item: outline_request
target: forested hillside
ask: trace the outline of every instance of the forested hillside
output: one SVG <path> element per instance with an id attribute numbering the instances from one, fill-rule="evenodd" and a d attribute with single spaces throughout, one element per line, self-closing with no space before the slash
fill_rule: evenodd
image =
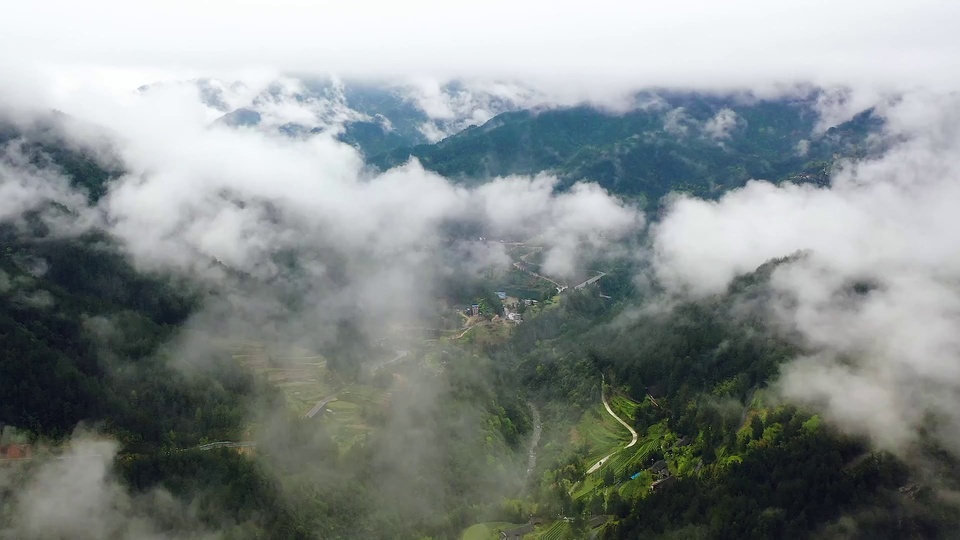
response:
<path id="1" fill-rule="evenodd" d="M 544 451 L 551 457 L 533 489 L 533 502 L 542 514 L 584 515 L 613 514 L 603 538 L 799 538 L 826 536 L 865 538 L 923 538 L 949 535 L 943 520 L 954 513 L 906 464 L 888 453 L 871 451 L 867 441 L 842 434 L 813 414 L 779 401 L 768 386 L 776 380 L 781 365 L 805 351 L 803 341 L 786 339 L 771 328 L 764 301 L 770 274 L 777 266 L 796 259 L 778 259 L 737 280 L 726 293 L 700 300 L 654 306 L 666 300 L 658 295 L 610 304 L 593 291 L 566 295 L 560 307 L 518 328 L 500 360 L 515 363 L 524 386 L 550 414 L 555 425 Z M 620 410 L 646 443 L 614 451 L 613 457 L 596 472 L 590 471 L 604 440 L 591 432 L 606 413 L 594 413 L 602 393 L 622 402 Z M 646 303 L 642 312 L 628 306 Z"/>
<path id="2" fill-rule="evenodd" d="M 136 270 L 110 236 L 96 229 L 70 236 L 50 230 L 44 219 L 54 212 L 69 221 L 72 210 L 47 204 L 27 213 L 24 224 L 0 223 L 0 284 L 3 356 L 0 365 L 0 422 L 56 438 L 67 437 L 79 421 L 105 423 L 107 431 L 133 445 L 194 444 L 202 438 L 228 437 L 236 433 L 256 390 L 252 379 L 223 365 L 224 358 L 210 358 L 209 372 L 195 379 L 168 365 L 170 353 L 163 347 L 199 304 L 201 289 L 170 276 L 150 275 Z M 114 174 L 104 168 L 90 155 L 64 145 L 54 126 L 44 127 L 16 145 L 40 166 L 52 163 L 93 201 L 101 197 Z M 8 128 L 6 133 L 11 140 L 15 134 Z"/>
<path id="3" fill-rule="evenodd" d="M 0 26 L 0 540 L 960 540 L 960 31 L 960 2 L 783 1 L 401 2 L 28 0 L 3 4 Z"/>
<path id="4" fill-rule="evenodd" d="M 470 183 L 498 176 L 552 172 L 562 178 L 561 189 L 581 180 L 594 181 L 610 191 L 655 205 L 669 191 L 687 192 L 699 196 L 715 197 L 752 179 L 825 183 L 836 158 L 865 155 L 867 135 L 881 123 L 868 111 L 819 135 L 815 131 L 817 119 L 813 98 L 763 101 L 752 98 L 722 98 L 691 94 L 663 93 L 636 97 L 644 105 L 621 115 L 590 107 L 565 108 L 503 113 L 481 126 L 467 129 L 436 144 L 396 150 L 371 158 L 372 163 L 382 168 L 398 165 L 415 156 L 428 169 Z"/>
<path id="5" fill-rule="evenodd" d="M 183 521 L 136 505 L 135 511 L 167 534 L 213 531 L 225 538 L 457 538 L 474 523 L 483 534 L 529 522 L 531 538 L 786 538 L 818 537 L 917 538 L 946 536 L 956 513 L 940 496 L 957 478 L 947 471 L 933 482 L 921 470 L 779 397 L 775 385 L 783 366 L 816 346 L 772 323 L 770 279 L 779 267 L 801 262 L 803 254 L 773 260 L 735 279 L 723 293 L 693 298 L 674 294 L 657 282 L 638 238 L 603 257 L 585 258 L 567 286 L 544 277 L 544 247 L 526 242 L 477 242 L 496 251 L 505 270 L 465 269 L 449 261 L 418 297 L 403 298 L 395 328 L 370 328 L 364 310 L 384 309 L 379 300 L 338 313 L 330 327 L 306 329 L 330 339 L 291 343 L 281 331 L 250 335 L 227 325 L 198 326 L 197 317 L 226 292 L 241 297 L 276 285 L 281 308 L 267 317 L 269 327 L 288 314 L 309 315 L 311 283 L 298 273 L 315 261 L 281 249 L 268 260 L 282 269 L 272 283 L 217 261 L 218 280 L 138 267 L 107 228 L 80 224 L 83 212 L 97 212 L 124 166 L 67 141 L 55 120 L 26 132 L 7 124 L 0 133 L 6 163 L 48 172 L 82 195 L 77 207 L 46 200 L 0 225 L 0 427 L 9 426 L 26 445 L 58 455 L 77 443 L 77 426 L 119 443 L 111 465 L 121 488 L 143 498 L 165 493 L 193 509 Z M 868 137 L 881 123 L 870 110 L 820 135 L 809 100 L 748 101 L 688 94 L 662 94 L 659 104 L 619 114 L 583 107 L 506 113 L 437 143 L 383 153 L 370 162 L 386 168 L 416 157 L 427 167 L 471 186 L 494 176 L 551 172 L 561 177 L 560 191 L 585 178 L 651 211 L 662 197 L 675 190 L 714 199 L 756 177 L 825 185 L 837 160 L 873 153 Z M 453 250 L 482 235 L 486 225 L 469 216 L 442 221 L 442 244 Z M 320 261 L 336 289 L 350 286 L 349 265 L 331 248 Z M 397 144 L 355 125 L 341 135 L 367 150 Z M 952 458 L 931 444 L 930 460 L 949 472 Z M 17 490 L 0 484 L 0 498 L 17 502 Z M 377 93 L 351 95 L 376 110 Z M 18 473 L 27 478 L 43 465 L 29 460 Z M 866 295 L 871 287 L 857 282 L 845 294 Z M 266 222 L 281 223 L 281 210 L 270 207 Z M 16 503 L 9 503 L 0 518 L 14 521 Z M 598 283 L 571 286 L 594 275 Z"/>
<path id="6" fill-rule="evenodd" d="M 512 471 L 521 466 L 516 455 L 530 426 L 529 412 L 511 376 L 492 365 L 482 354 L 450 344 L 443 353 L 443 369 L 418 362 L 372 378 L 357 365 L 345 370 L 329 366 L 337 385 L 358 383 L 391 406 L 360 399 L 365 435 L 349 444 L 334 441 L 324 425 L 297 417 L 268 377 L 237 362 L 228 347 L 209 344 L 199 353 L 184 349 L 181 338 L 190 330 L 190 320 L 213 296 L 208 286 L 170 274 L 137 270 L 114 238 L 99 229 L 67 235 L 46 225 L 52 213 L 67 221 L 76 217 L 71 210 L 47 203 L 25 216 L 24 221 L 0 224 L 0 428 L 13 427 L 35 447 L 69 445 L 78 425 L 120 442 L 115 466 L 126 487 L 145 495 L 161 488 L 200 509 L 186 521 L 161 519 L 160 527 L 170 533 L 190 533 L 198 526 L 223 531 L 230 538 L 412 538 L 427 534 L 451 537 L 498 503 L 498 496 L 520 489 Z M 91 155 L 66 147 L 53 136 L 9 132 L 10 140 L 31 149 L 30 160 L 55 166 L 95 202 L 112 176 Z M 346 351 L 371 349 L 360 335 L 346 333 L 323 353 L 343 362 L 360 362 Z M 256 460 L 230 449 L 205 449 L 204 442 L 236 441 L 256 447 Z M 0 497 L 15 501 L 16 491 L 2 487 Z M 415 453 L 393 453 L 395 447 L 426 449 Z M 159 519 L 148 509 L 138 509 L 146 518 Z M 405 502 L 408 491 L 418 495 Z"/>

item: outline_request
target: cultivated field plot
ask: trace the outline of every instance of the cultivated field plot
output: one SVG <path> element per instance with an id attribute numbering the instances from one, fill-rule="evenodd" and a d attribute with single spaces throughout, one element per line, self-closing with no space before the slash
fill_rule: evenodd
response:
<path id="1" fill-rule="evenodd" d="M 346 451 L 357 443 L 362 441 L 373 428 L 371 424 L 375 418 L 383 413 L 389 405 L 389 393 L 369 385 L 353 384 L 341 391 L 337 396 L 337 400 L 327 404 L 319 419 L 342 451 Z"/>
<path id="2" fill-rule="evenodd" d="M 569 523 L 563 520 L 558 520 L 551 525 L 545 526 L 542 532 L 538 532 L 537 537 L 536 535 L 537 540 L 558 540 L 565 537 L 569 533 L 570 529 Z"/>
<path id="3" fill-rule="evenodd" d="M 643 486 L 648 487 L 651 480 L 646 472 L 634 480 L 624 481 L 624 477 L 644 471 L 649 465 L 649 455 L 661 446 L 661 435 L 656 429 L 642 436 L 634 446 L 625 448 L 630 439 L 630 433 L 607 412 L 601 404 L 584 414 L 575 430 L 575 442 L 586 442 L 591 450 L 584 465 L 590 467 L 602 458 L 611 455 L 600 469 L 586 476 L 573 490 L 573 497 L 579 499 L 599 491 L 608 491 L 602 484 L 605 471 L 612 469 L 619 485 Z M 629 423 L 640 404 L 622 395 L 616 395 L 608 399 L 611 407 L 618 416 Z"/>
<path id="4" fill-rule="evenodd" d="M 630 433 L 606 411 L 602 404 L 598 404 L 585 413 L 576 427 L 574 434 L 574 443 L 586 442 L 590 450 L 587 460 L 588 467 L 597 461 L 618 449 L 622 449 L 630 440 Z M 624 396 L 617 395 L 610 399 L 610 404 L 615 413 L 626 422 L 630 423 L 639 404 Z"/>
<path id="5" fill-rule="evenodd" d="M 619 417 L 630 424 L 640 404 L 637 402 L 625 396 L 617 394 L 610 398 L 608 398 L 611 407 Z"/>
<path id="6" fill-rule="evenodd" d="M 326 360 L 320 355 L 295 348 L 280 351 L 269 349 L 264 345 L 255 343 L 248 343 L 232 346 L 233 357 L 244 366 L 262 376 L 282 390 L 290 408 L 300 415 L 306 414 L 317 402 L 335 392 L 339 387 L 335 379 L 326 368 Z"/>
<path id="7" fill-rule="evenodd" d="M 580 421 L 574 429 L 572 436 L 574 444 L 586 443 L 589 449 L 586 461 L 587 468 L 616 449 L 626 444 L 630 439 L 630 435 L 626 429 L 610 416 L 602 405 L 599 404 L 584 413 Z"/>
<path id="8" fill-rule="evenodd" d="M 499 540 L 499 531 L 512 529 L 523 525 L 506 522 L 486 522 L 473 525 L 465 530 L 462 536 L 462 540 Z"/>
<path id="9" fill-rule="evenodd" d="M 382 414 L 389 403 L 389 393 L 373 386 L 358 383 L 346 384 L 326 368 L 326 358 L 306 350 L 290 348 L 279 351 L 258 343 L 235 343 L 228 346 L 235 360 L 278 387 L 282 392 L 290 409 L 298 416 L 303 416 L 321 401 L 333 397 L 314 415 L 313 420 L 324 426 L 342 451 L 346 451 L 367 435 L 371 429 L 371 420 Z"/>

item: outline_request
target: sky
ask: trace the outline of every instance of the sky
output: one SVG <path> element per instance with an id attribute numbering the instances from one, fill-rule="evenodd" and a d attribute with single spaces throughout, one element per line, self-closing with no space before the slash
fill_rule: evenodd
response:
<path id="1" fill-rule="evenodd" d="M 647 85 L 715 87 L 773 85 L 799 81 L 830 84 L 956 88 L 960 79 L 959 3 L 942 0 L 892 1 L 759 0 L 599 1 L 517 2 L 513 1 L 457 2 L 426 0 L 395 2 L 364 0 L 350 2 L 293 0 L 197 1 L 38 0 L 7 5 L 0 26 L 0 56 L 11 64 L 74 78 L 90 77 L 117 85 L 175 74 L 227 75 L 239 73 L 316 72 L 358 77 L 412 76 L 504 78 L 546 87 L 561 85 L 587 94 Z"/>

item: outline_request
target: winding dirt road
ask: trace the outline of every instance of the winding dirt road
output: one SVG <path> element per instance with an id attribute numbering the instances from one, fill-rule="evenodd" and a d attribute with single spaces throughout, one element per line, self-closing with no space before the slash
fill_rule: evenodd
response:
<path id="1" fill-rule="evenodd" d="M 470 326 L 465 329 L 459 334 L 451 339 L 455 340 L 460 339 L 476 326 L 476 324 L 471 326 Z"/>
<path id="2" fill-rule="evenodd" d="M 638 442 L 638 434 L 633 428 L 617 415 L 613 412 L 602 390 L 601 394 L 601 398 L 604 406 L 608 413 L 629 431 L 632 437 L 630 443 L 625 446 L 624 449 L 632 447 Z M 588 475 L 598 470 L 615 454 L 621 449 L 615 451 L 604 457 L 591 467 L 587 472 Z"/>

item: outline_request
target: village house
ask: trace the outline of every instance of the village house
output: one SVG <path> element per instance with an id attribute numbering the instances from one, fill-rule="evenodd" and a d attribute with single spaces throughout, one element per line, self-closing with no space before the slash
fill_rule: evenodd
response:
<path id="1" fill-rule="evenodd" d="M 545 522 L 542 518 L 532 517 L 527 524 L 512 529 L 502 530 L 499 534 L 500 540 L 521 540 L 526 535 L 534 531 L 535 526 L 541 525 Z"/>
<path id="2" fill-rule="evenodd" d="M 659 460 L 650 467 L 650 471 L 658 478 L 663 478 L 669 475 L 670 473 L 665 460 Z"/>
<path id="3" fill-rule="evenodd" d="M 652 483 L 650 490 L 656 492 L 671 484 L 676 481 L 676 477 L 672 476 L 668 476 Z"/>
<path id="4" fill-rule="evenodd" d="M 534 531 L 534 526 L 531 522 L 527 524 L 513 529 L 501 531 L 499 535 L 500 540 L 521 540 L 526 535 Z"/>
<path id="5" fill-rule="evenodd" d="M 0 460 L 11 460 L 30 459 L 32 456 L 31 447 L 27 444 L 9 444 L 5 445 L 0 445 Z"/>

